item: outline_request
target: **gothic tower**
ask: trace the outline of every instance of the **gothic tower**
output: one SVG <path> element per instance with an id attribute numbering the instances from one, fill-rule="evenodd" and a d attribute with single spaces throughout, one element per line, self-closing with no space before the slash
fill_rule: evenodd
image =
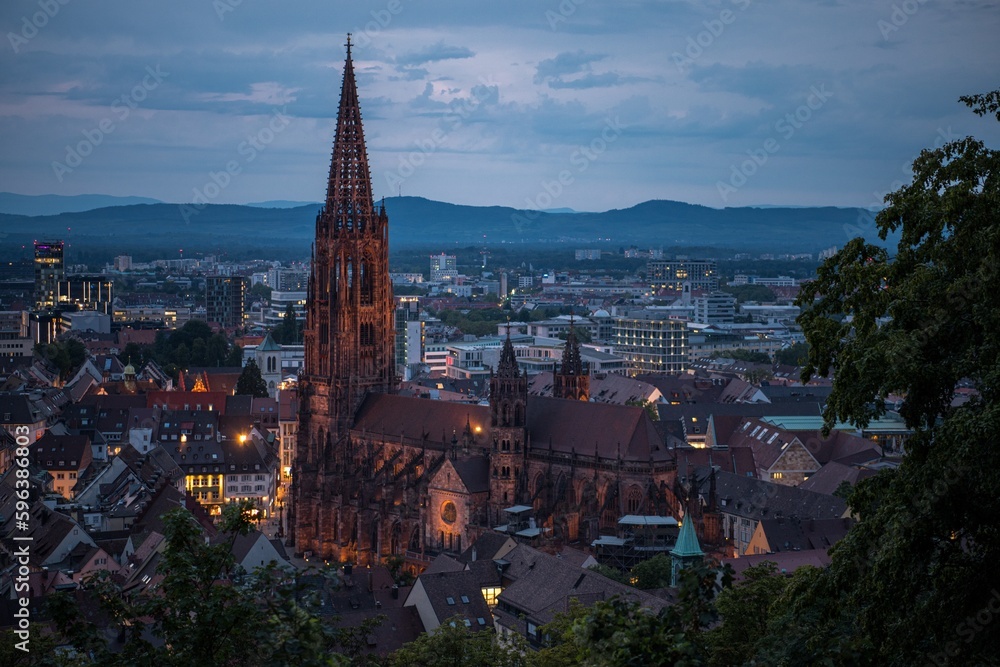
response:
<path id="1" fill-rule="evenodd" d="M 355 412 L 368 392 L 388 392 L 394 389 L 394 330 L 391 286 L 388 265 L 388 219 L 383 206 L 374 206 L 349 37 L 325 203 L 317 217 L 308 292 L 304 366 L 300 381 L 299 437 L 294 475 L 294 541 L 297 552 L 313 551 L 324 556 L 334 555 L 339 538 L 338 507 L 352 473 L 346 454 L 346 440 Z"/>
<path id="2" fill-rule="evenodd" d="M 527 453 L 526 428 L 527 374 L 520 372 L 508 330 L 497 368 L 490 376 L 490 412 L 492 443 L 490 459 L 490 488 L 489 513 L 494 526 L 502 520 L 501 511 L 523 500 L 525 486 Z"/>
<path id="3" fill-rule="evenodd" d="M 554 375 L 553 396 L 557 398 L 564 398 L 585 401 L 589 400 L 589 384 L 590 378 L 584 369 L 580 354 L 580 346 L 571 320 L 570 330 L 567 337 L 564 349 L 562 361 Z"/>

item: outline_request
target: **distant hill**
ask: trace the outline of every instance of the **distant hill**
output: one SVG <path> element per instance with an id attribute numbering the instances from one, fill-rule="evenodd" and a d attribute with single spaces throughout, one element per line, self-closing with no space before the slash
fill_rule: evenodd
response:
<path id="1" fill-rule="evenodd" d="M 261 208 L 293 208 L 305 206 L 320 206 L 320 202 L 291 201 L 290 200 L 270 200 L 268 201 L 247 203 L 246 206 Z"/>
<path id="2" fill-rule="evenodd" d="M 23 195 L 5 192 L 0 192 L 0 213 L 29 216 L 57 215 L 62 213 L 81 212 L 92 210 L 98 208 L 139 204 L 151 204 L 162 203 L 158 200 L 142 197 L 121 197 L 95 194 L 70 196 L 54 195 Z"/>
<path id="3" fill-rule="evenodd" d="M 576 247 L 636 245 L 643 247 L 676 246 L 706 246 L 789 252 L 813 252 L 832 245 L 843 246 L 847 240 L 863 232 L 871 241 L 879 243 L 867 212 L 860 209 L 834 208 L 736 208 L 718 209 L 672 201 L 648 201 L 629 208 L 600 212 L 553 213 L 521 211 L 503 206 L 483 207 L 457 205 L 415 197 L 397 197 L 384 200 L 390 219 L 390 240 L 393 247 L 475 245 L 486 243 L 564 243 Z M 288 208 L 264 208 L 251 206 L 171 204 L 157 203 L 103 208 L 44 216 L 0 215 L 0 230 L 13 243 L 22 244 L 40 236 L 63 238 L 77 247 L 129 253 L 134 248 L 217 252 L 221 249 L 273 248 L 308 253 L 313 239 L 318 203 Z"/>

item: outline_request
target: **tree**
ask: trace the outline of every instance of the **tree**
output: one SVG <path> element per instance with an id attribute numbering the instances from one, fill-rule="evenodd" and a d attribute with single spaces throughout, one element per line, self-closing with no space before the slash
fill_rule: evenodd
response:
<path id="1" fill-rule="evenodd" d="M 738 349 L 729 349 L 717 351 L 712 353 L 711 358 L 728 358 L 755 363 L 768 364 L 772 363 L 769 355 L 763 352 L 754 351 L 736 348 Z"/>
<path id="2" fill-rule="evenodd" d="M 718 619 L 713 603 L 720 571 L 702 563 L 681 570 L 676 604 L 664 607 L 658 614 L 618 597 L 596 603 L 572 623 L 571 641 L 583 659 L 581 664 L 603 667 L 622 665 L 682 665 L 693 667 L 708 664 L 709 653 L 704 630 Z M 724 587 L 731 583 L 731 570 L 725 567 L 721 572 Z"/>
<path id="3" fill-rule="evenodd" d="M 251 357 L 247 362 L 242 371 L 236 385 L 235 390 L 235 395 L 249 395 L 259 398 L 264 398 L 268 396 L 268 388 L 253 357 Z"/>
<path id="4" fill-rule="evenodd" d="M 630 399 L 626 401 L 625 405 L 635 407 L 639 407 L 646 411 L 649 416 L 654 422 L 660 420 L 657 404 L 647 399 Z"/>
<path id="5" fill-rule="evenodd" d="M 773 291 L 765 285 L 747 284 L 749 285 L 727 285 L 720 288 L 720 290 L 731 294 L 737 298 L 737 303 L 740 305 L 747 301 L 766 302 L 772 302 L 777 299 Z"/>
<path id="6" fill-rule="evenodd" d="M 866 661 L 879 665 L 940 664 L 994 664 L 1000 652 L 1000 632 L 985 627 L 982 610 L 995 610 L 1000 602 L 1000 573 L 995 566 L 1000 553 L 996 516 L 1000 515 L 1000 452 L 994 437 L 1000 429 L 1000 289 L 1000 153 L 970 137 L 922 151 L 913 164 L 913 182 L 886 196 L 887 207 L 874 218 L 881 238 L 898 231 L 901 239 L 893 254 L 858 237 L 820 267 L 817 279 L 805 285 L 797 302 L 804 310 L 799 319 L 811 348 L 802 376 L 833 375 L 833 388 L 824 412 L 828 428 L 837 420 L 863 425 L 884 413 L 888 394 L 906 396 L 900 414 L 914 432 L 900 467 L 858 483 L 849 499 L 858 523 L 834 549 L 832 566 L 808 590 L 821 591 L 814 608 L 829 607 L 829 595 L 851 614 L 848 630 L 838 629 L 841 646 L 861 645 Z M 1000 91 L 962 98 L 978 115 L 1000 113 Z M 951 406 L 958 385 L 970 387 L 976 394 L 964 404 Z"/>
<path id="7" fill-rule="evenodd" d="M 775 361 L 779 364 L 794 366 L 799 366 L 803 365 L 807 362 L 809 349 L 808 343 L 803 342 L 795 343 L 788 347 L 778 350 L 775 354 Z"/>
<path id="8" fill-rule="evenodd" d="M 642 561 L 631 569 L 631 581 L 636 588 L 643 589 L 650 589 L 663 588 L 669 586 L 671 582 L 672 564 L 670 557 L 663 553 L 659 553 L 652 558 Z"/>
<path id="9" fill-rule="evenodd" d="M 317 617 L 308 596 L 299 591 L 288 574 L 271 568 L 262 569 L 249 576 L 242 572 L 231 551 L 237 537 L 251 533 L 253 504 L 249 501 L 225 507 L 220 525 L 223 539 L 212 544 L 206 543 L 200 526 L 190 513 L 180 508 L 163 515 L 166 542 L 157 571 L 164 579 L 155 589 L 135 595 L 125 596 L 116 581 L 104 571 L 87 581 L 87 588 L 103 614 L 101 625 L 83 615 L 73 599 L 63 594 L 53 595 L 48 608 L 60 637 L 75 649 L 78 665 L 120 667 L 137 664 L 154 664 L 168 667 L 197 664 L 266 667 L 295 664 L 316 667 L 348 664 L 345 658 L 332 652 L 338 642 L 338 632 Z M 124 646 L 114 651 L 107 639 L 117 635 Z"/>
<path id="10" fill-rule="evenodd" d="M 52 363 L 59 371 L 61 380 L 69 380 L 72 376 L 86 360 L 88 356 L 86 348 L 81 341 L 73 338 L 42 345 L 37 345 L 35 349 L 44 359 Z"/>
<path id="11" fill-rule="evenodd" d="M 257 283 L 251 287 L 248 293 L 251 296 L 270 300 L 272 293 L 272 288 L 262 283 Z"/>
<path id="12" fill-rule="evenodd" d="M 775 564 L 769 560 L 746 569 L 741 582 L 720 592 L 716 599 L 716 606 L 724 622 L 710 631 L 708 637 L 712 652 L 711 664 L 721 667 L 746 664 L 753 657 L 757 649 L 757 642 L 766 635 L 776 601 L 784 591 L 787 583 L 785 576 L 778 572 Z"/>
<path id="13" fill-rule="evenodd" d="M 443 622 L 432 634 L 424 633 L 392 654 L 390 664 L 394 667 L 521 667 L 527 664 L 523 648 L 519 642 L 500 642 L 494 632 L 487 630 L 473 631 L 466 627 L 460 615 Z"/>

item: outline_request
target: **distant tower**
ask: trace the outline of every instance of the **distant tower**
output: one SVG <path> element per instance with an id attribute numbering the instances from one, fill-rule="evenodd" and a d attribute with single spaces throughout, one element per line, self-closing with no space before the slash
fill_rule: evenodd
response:
<path id="1" fill-rule="evenodd" d="M 553 397 L 587 401 L 589 397 L 589 389 L 590 377 L 585 371 L 581 358 L 579 343 L 575 334 L 575 328 L 571 319 L 570 329 L 566 341 L 561 363 L 554 374 L 554 380 Z"/>
<path id="2" fill-rule="evenodd" d="M 308 290 L 306 327 L 304 334 L 305 358 L 300 384 L 300 417 L 295 472 L 294 540 L 297 552 L 310 550 L 327 557 L 337 554 L 334 498 L 340 491 L 338 474 L 349 473 L 343 443 L 355 413 L 367 392 L 390 392 L 395 388 L 393 303 L 388 268 L 388 221 L 384 206 L 374 207 L 349 35 L 346 60 L 325 203 L 316 220 L 316 233 Z"/>
<path id="3" fill-rule="evenodd" d="M 679 582 L 679 574 L 684 568 L 702 561 L 704 554 L 700 547 L 694 525 L 694 518 L 690 513 L 686 513 L 683 519 L 682 526 L 675 547 L 671 551 L 671 587 L 677 587 Z"/>
<path id="4" fill-rule="evenodd" d="M 276 398 L 278 386 L 281 381 L 281 357 L 282 347 L 274 341 L 269 331 L 255 351 L 256 363 L 267 386 L 268 394 L 271 398 Z"/>
<path id="5" fill-rule="evenodd" d="M 521 480 L 524 475 L 527 449 L 526 428 L 527 375 L 519 370 L 508 327 L 507 335 L 497 368 L 490 376 L 490 411 L 492 442 L 492 449 L 490 457 L 490 487 L 489 510 L 494 524 L 499 523 L 501 510 L 517 503 L 524 487 Z"/>
<path id="6" fill-rule="evenodd" d="M 44 242 L 35 241 L 34 246 L 35 288 L 35 309 L 42 310 L 54 307 L 58 301 L 58 288 L 65 275 L 64 256 L 64 241 Z"/>

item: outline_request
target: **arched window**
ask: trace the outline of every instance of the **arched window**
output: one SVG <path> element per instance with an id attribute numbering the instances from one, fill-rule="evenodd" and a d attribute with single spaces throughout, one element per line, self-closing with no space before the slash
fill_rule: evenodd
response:
<path id="1" fill-rule="evenodd" d="M 642 503 L 642 490 L 638 487 L 634 486 L 629 489 L 626 499 L 626 509 L 629 514 L 634 514 L 639 513 Z"/>

